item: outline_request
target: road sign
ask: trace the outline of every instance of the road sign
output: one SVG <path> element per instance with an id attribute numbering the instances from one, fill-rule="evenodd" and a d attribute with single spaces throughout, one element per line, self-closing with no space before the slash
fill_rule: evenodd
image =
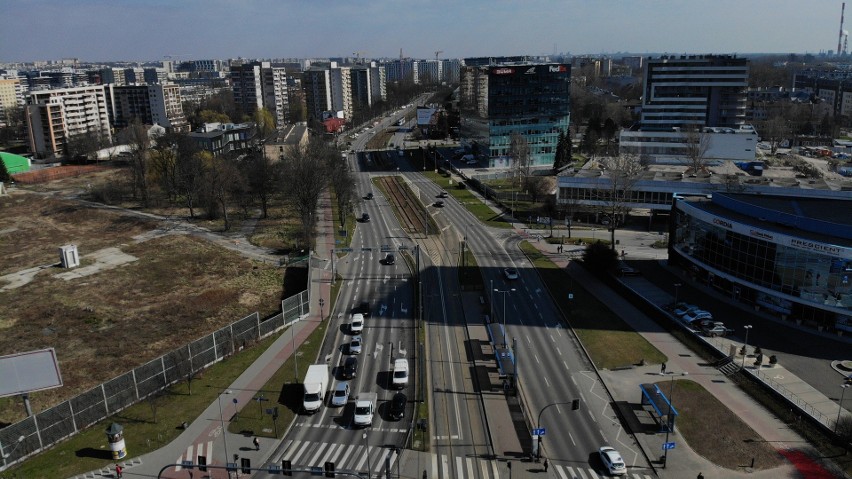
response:
<path id="1" fill-rule="evenodd" d="M 381 252 L 389 252 L 393 251 L 391 245 L 381 245 Z"/>
<path id="2" fill-rule="evenodd" d="M 534 428 L 532 434 L 538 436 L 544 436 L 546 432 L 546 429 L 544 428 Z"/>
<path id="3" fill-rule="evenodd" d="M 354 250 L 351 248 L 336 248 L 336 251 L 339 252 L 351 252 Z"/>
<path id="4" fill-rule="evenodd" d="M 675 442 L 667 442 L 662 445 L 662 449 L 664 450 L 668 450 L 676 448 L 675 447 Z"/>

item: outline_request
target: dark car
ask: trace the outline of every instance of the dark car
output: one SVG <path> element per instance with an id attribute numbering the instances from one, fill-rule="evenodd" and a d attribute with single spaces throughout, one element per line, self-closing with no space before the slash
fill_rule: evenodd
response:
<path id="1" fill-rule="evenodd" d="M 344 363 L 342 372 L 341 374 L 343 378 L 348 379 L 356 378 L 358 365 L 358 360 L 355 356 L 350 356 L 346 358 Z"/>
<path id="2" fill-rule="evenodd" d="M 391 265 L 395 264 L 395 256 L 392 254 L 387 254 L 384 260 L 384 263 L 387 265 Z"/>
<path id="3" fill-rule="evenodd" d="M 444 207 L 444 203 L 442 200 L 438 200 L 434 202 L 434 207 L 440 207 L 438 208 Z"/>
<path id="4" fill-rule="evenodd" d="M 392 398 L 390 403 L 389 414 L 390 418 L 394 420 L 401 420 L 404 416 L 405 410 L 407 403 L 407 396 L 403 393 L 400 392 L 395 394 Z"/>
<path id="5" fill-rule="evenodd" d="M 368 301 L 364 301 L 359 304 L 359 305 L 356 311 L 356 312 L 361 314 L 365 317 L 368 317 L 370 315 L 371 311 L 370 303 Z"/>
<path id="6" fill-rule="evenodd" d="M 372 192 L 368 192 L 365 198 L 368 200 L 372 200 L 374 197 L 373 193 Z"/>
<path id="7" fill-rule="evenodd" d="M 363 213 L 361 217 L 361 221 L 364 222 L 369 222 L 370 220 L 370 215 L 367 213 Z"/>

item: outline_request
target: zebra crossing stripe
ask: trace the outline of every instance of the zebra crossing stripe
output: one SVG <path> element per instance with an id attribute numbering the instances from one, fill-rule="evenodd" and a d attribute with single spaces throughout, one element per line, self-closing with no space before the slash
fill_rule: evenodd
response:
<path id="1" fill-rule="evenodd" d="M 555 468 L 562 479 L 569 479 L 564 470 L 561 466 L 556 466 Z"/>
<path id="2" fill-rule="evenodd" d="M 350 446 L 351 447 L 346 448 L 346 452 L 340 460 L 339 464 L 345 464 L 348 458 L 354 449 L 354 448 Z"/>
<path id="3" fill-rule="evenodd" d="M 325 455 L 320 460 L 317 465 L 322 465 L 326 462 L 333 461 L 331 458 L 333 453 L 337 449 L 341 449 L 346 446 L 342 444 L 332 443 L 326 451 Z"/>
<path id="4" fill-rule="evenodd" d="M 456 456 L 456 465 L 457 477 L 461 478 L 464 477 L 463 458 L 459 456 Z"/>
<path id="5" fill-rule="evenodd" d="M 496 479 L 499 478 L 497 463 L 496 461 L 490 461 L 491 463 L 492 473 L 492 477 Z M 483 474 L 484 477 L 487 477 L 487 474 Z"/>
<path id="6" fill-rule="evenodd" d="M 481 470 L 482 477 L 484 478 L 488 478 L 488 461 L 487 461 L 480 459 L 479 462 Z"/>
<path id="7" fill-rule="evenodd" d="M 298 463 L 301 456 L 305 451 L 307 448 L 308 443 L 306 442 L 300 441 L 295 442 L 297 443 L 296 448 L 297 448 L 296 455 L 291 458 L 292 463 Z"/>
<path id="8" fill-rule="evenodd" d="M 432 454 L 432 460 L 431 475 L 431 479 L 438 479 L 438 463 L 437 461 L 438 457 L 436 454 Z"/>
<path id="9" fill-rule="evenodd" d="M 326 461 L 329 461 L 337 463 L 337 459 L 340 455 L 344 449 L 346 449 L 345 445 L 341 444 L 340 443 L 340 448 L 339 446 L 334 454 L 334 455 L 329 458 L 326 458 Z"/>
<path id="10" fill-rule="evenodd" d="M 377 463 L 374 468 L 373 471 L 377 473 L 380 472 L 383 467 L 384 467 L 385 461 L 387 457 L 390 450 L 386 448 L 384 448 L 383 452 L 380 452 L 380 456 L 376 462 Z"/>
<path id="11" fill-rule="evenodd" d="M 449 459 L 447 456 L 443 455 L 441 456 L 442 468 L 442 475 L 441 477 L 445 478 L 449 478 Z"/>
<path id="12" fill-rule="evenodd" d="M 328 445 L 328 443 L 320 443 L 317 448 L 316 452 L 310 460 L 309 460 L 307 464 L 308 466 L 319 465 L 318 460 L 321 455 L 325 449 Z"/>
<path id="13" fill-rule="evenodd" d="M 474 461 L 469 458 L 467 458 L 465 462 L 467 463 L 467 467 L 468 475 L 467 477 L 473 478 L 475 477 L 474 472 Z"/>
<path id="14" fill-rule="evenodd" d="M 359 456 L 362 458 L 354 469 L 359 471 L 363 469 L 362 468 L 367 459 L 367 455 L 365 454 L 360 454 L 360 451 L 365 447 L 363 446 L 358 446 L 358 452 L 356 453 L 356 457 Z"/>

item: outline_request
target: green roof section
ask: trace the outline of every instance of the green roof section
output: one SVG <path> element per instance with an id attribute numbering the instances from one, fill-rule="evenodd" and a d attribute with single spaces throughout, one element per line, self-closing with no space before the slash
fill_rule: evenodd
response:
<path id="1" fill-rule="evenodd" d="M 4 152 L 0 152 L 0 160 L 4 163 L 9 174 L 21 173 L 30 171 L 30 161 L 28 158 L 10 153 Z"/>

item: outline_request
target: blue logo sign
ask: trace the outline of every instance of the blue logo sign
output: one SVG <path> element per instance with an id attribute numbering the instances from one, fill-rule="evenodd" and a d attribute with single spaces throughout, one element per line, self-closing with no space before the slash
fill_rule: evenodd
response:
<path id="1" fill-rule="evenodd" d="M 537 428 L 533 429 L 533 435 L 542 436 L 544 436 L 546 432 L 546 429 L 544 428 Z"/>
<path id="2" fill-rule="evenodd" d="M 662 449 L 664 450 L 668 450 L 676 448 L 675 447 L 675 442 L 667 442 L 662 445 Z"/>

